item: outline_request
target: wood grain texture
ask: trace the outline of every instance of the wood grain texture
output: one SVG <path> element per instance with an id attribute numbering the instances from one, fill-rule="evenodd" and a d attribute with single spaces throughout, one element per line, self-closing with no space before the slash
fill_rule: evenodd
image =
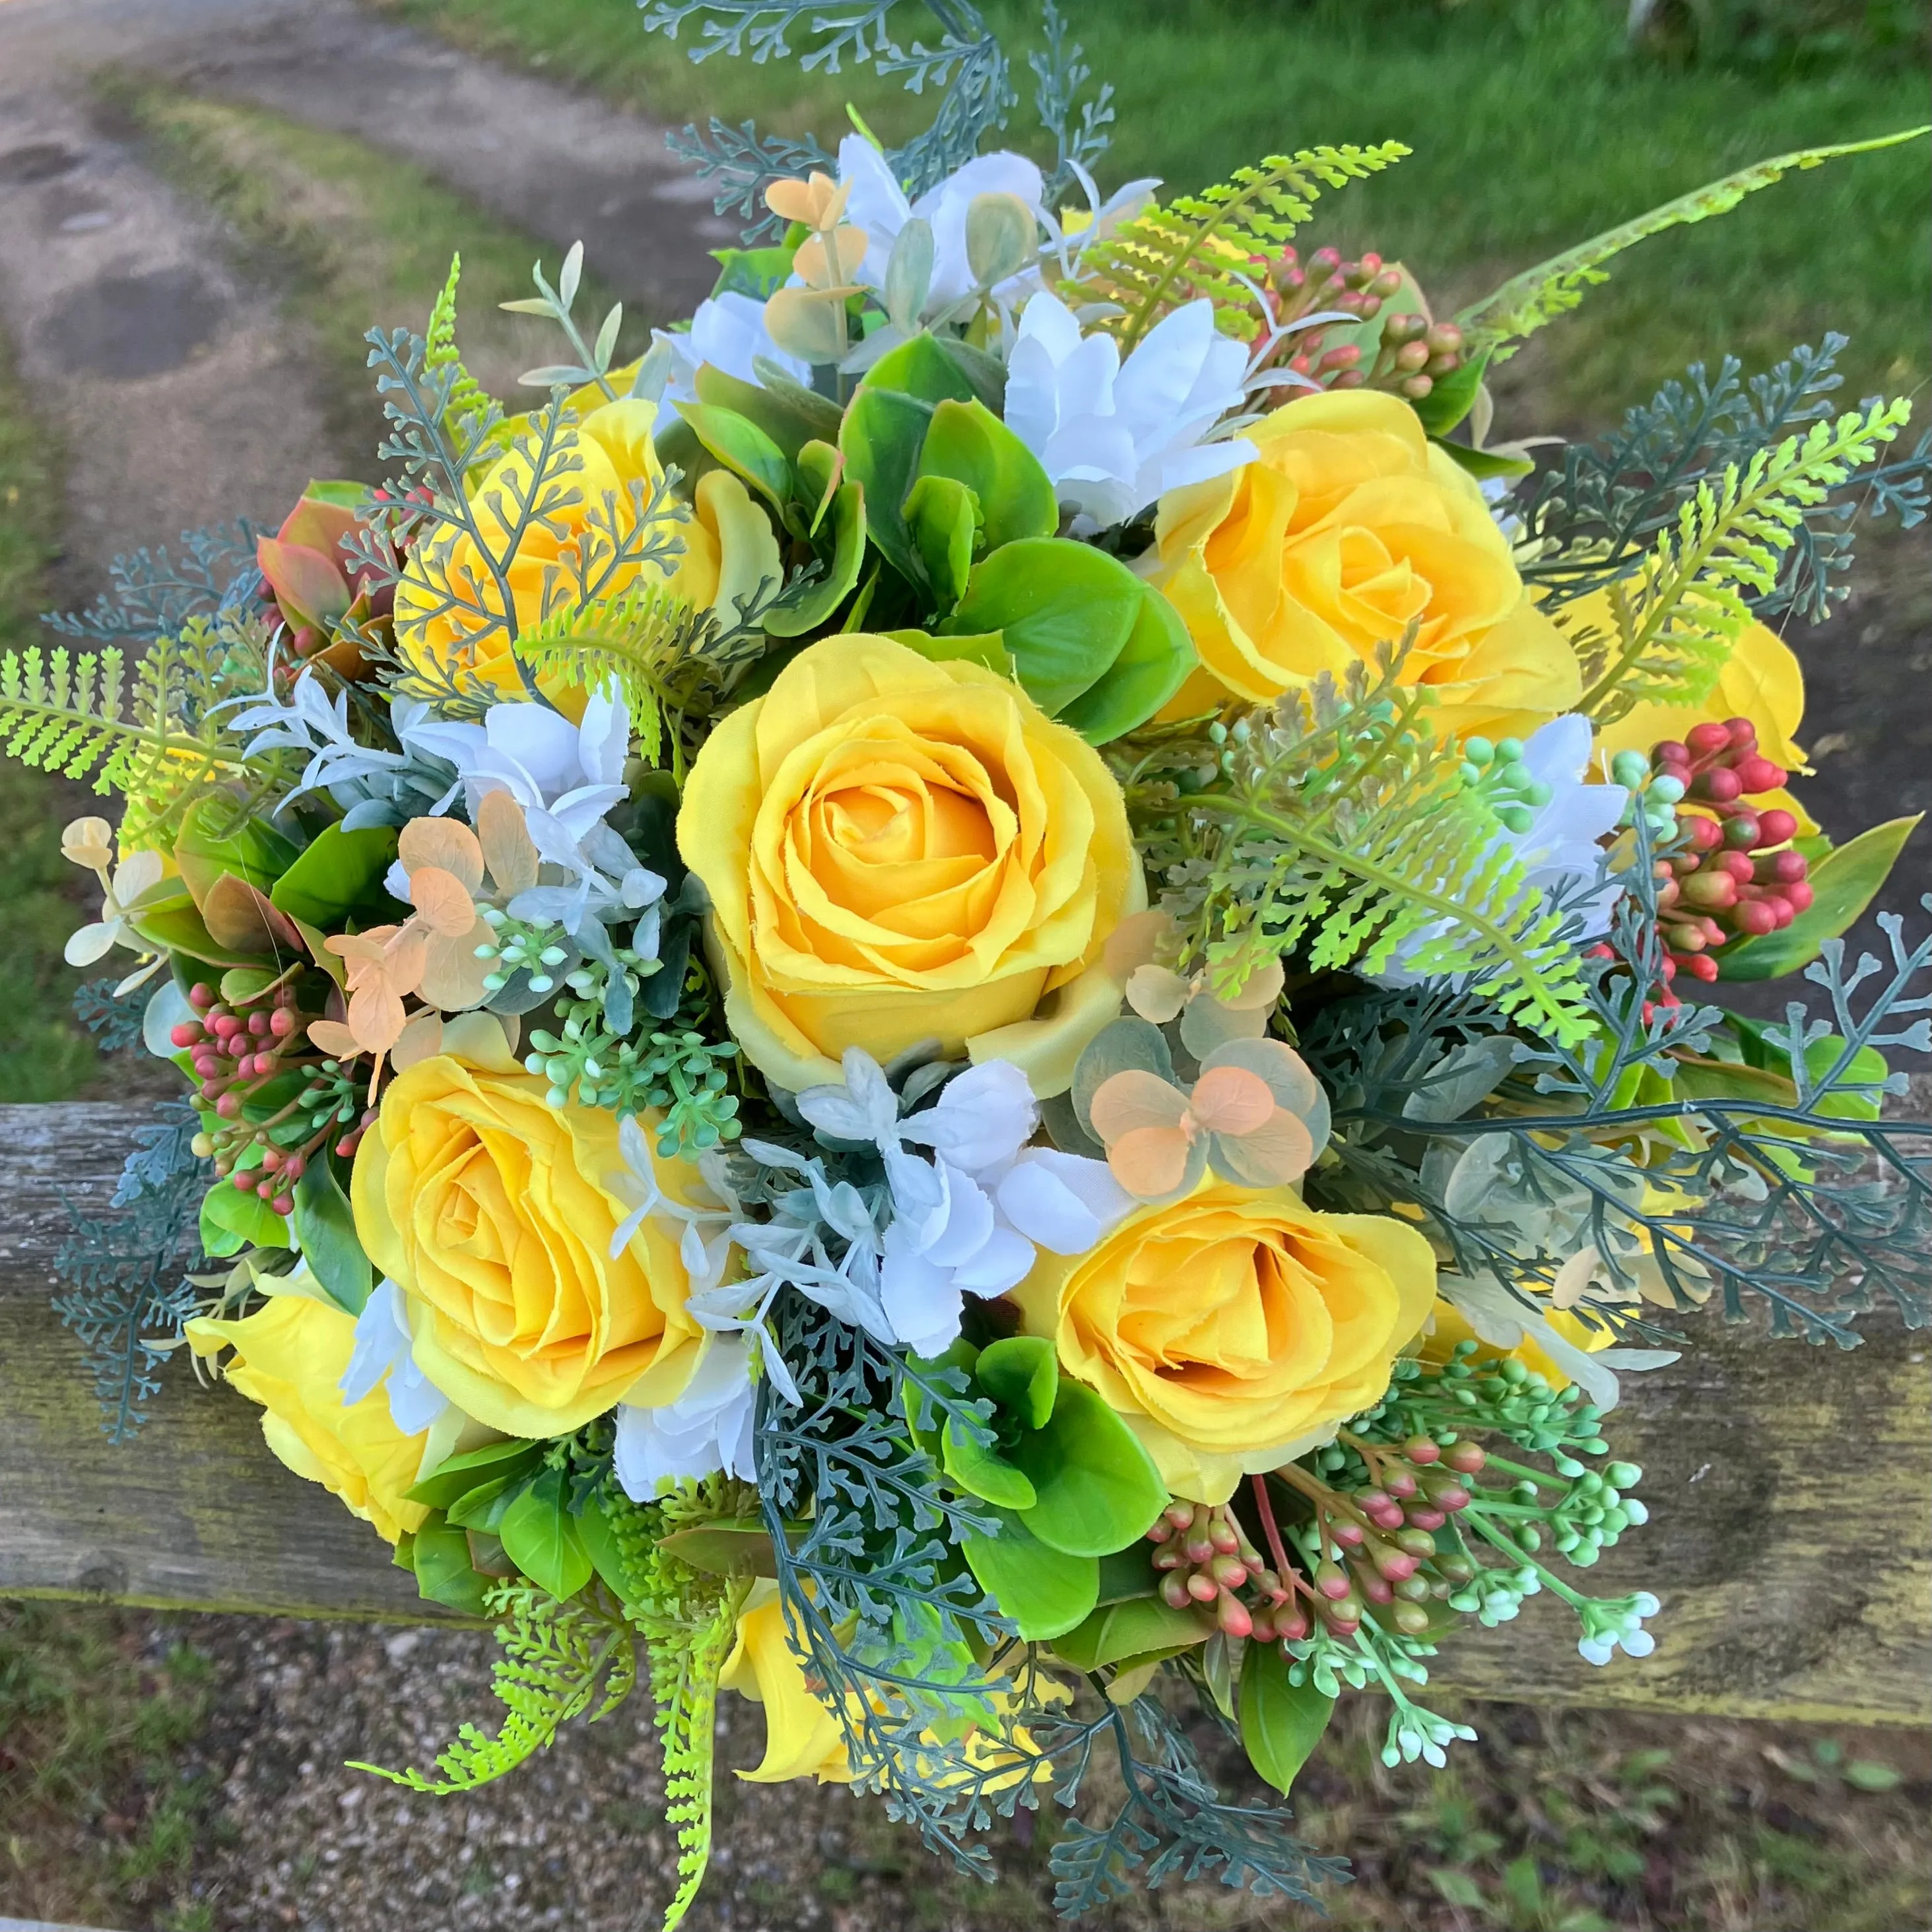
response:
<path id="1" fill-rule="evenodd" d="M 1932 1344 L 1876 1324 L 1866 1346 L 1851 1352 L 1765 1340 L 1700 1317 L 1682 1362 L 1630 1383 L 1632 1400 L 1610 1420 L 1616 1454 L 1641 1464 L 1651 1518 L 1590 1574 L 1593 1592 L 1648 1587 L 1664 1600 L 1654 1655 L 1595 1670 L 1576 1654 L 1574 1622 L 1556 1604 L 1532 1599 L 1514 1625 L 1462 1633 L 1435 1673 L 1438 1690 L 1511 1699 L 1845 1722 L 1932 1723 Z M 68 1228 L 64 1199 L 98 1208 L 110 1190 L 140 1108 L 0 1107 L 0 1594 L 104 1597 L 135 1604 L 421 1622 L 435 1616 L 371 1531 L 274 1460 L 261 1440 L 254 1407 L 226 1390 L 200 1390 L 184 1364 L 174 1366 L 136 1440 L 117 1448 L 104 1438 L 76 1344 L 48 1310 L 54 1256 Z"/>

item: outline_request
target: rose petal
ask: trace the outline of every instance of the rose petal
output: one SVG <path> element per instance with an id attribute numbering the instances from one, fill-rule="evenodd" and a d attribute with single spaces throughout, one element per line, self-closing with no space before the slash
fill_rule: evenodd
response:
<path id="1" fill-rule="evenodd" d="M 1177 1128 L 1148 1126 L 1132 1130 L 1108 1145 L 1108 1165 L 1115 1178 L 1128 1192 L 1142 1199 L 1154 1199 L 1179 1188 L 1188 1167 L 1190 1145 L 1186 1136 Z"/>
<path id="2" fill-rule="evenodd" d="M 1187 1096 L 1161 1076 L 1146 1070 L 1129 1069 L 1110 1076 L 1095 1090 L 1089 1108 L 1094 1133 L 1108 1144 L 1137 1131 L 1149 1129 L 1178 1130 L 1189 1116 Z"/>
<path id="3" fill-rule="evenodd" d="M 1266 1082 L 1257 1074 L 1239 1066 L 1224 1066 L 1207 1070 L 1194 1086 L 1189 1104 L 1200 1125 L 1220 1134 L 1238 1136 L 1250 1134 L 1262 1126 L 1276 1110 L 1276 1101 Z"/>
<path id="4" fill-rule="evenodd" d="M 481 889 L 484 874 L 484 854 L 475 833 L 459 822 L 446 818 L 418 818 L 404 826 L 398 839 L 398 856 L 406 871 L 413 876 L 420 868 L 436 868 L 452 874 L 472 894 Z"/>

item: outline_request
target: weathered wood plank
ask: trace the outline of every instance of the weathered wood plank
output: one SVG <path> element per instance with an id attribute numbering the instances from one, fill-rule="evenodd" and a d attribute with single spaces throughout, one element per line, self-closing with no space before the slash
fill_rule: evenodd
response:
<path id="1" fill-rule="evenodd" d="M 1438 1687 L 1475 1695 L 1850 1722 L 1932 1722 L 1932 1360 L 1926 1337 L 1881 1327 L 1854 1352 L 1772 1344 L 1701 1318 L 1683 1362 L 1645 1378 L 1612 1424 L 1618 1453 L 1643 1466 L 1651 1526 L 1628 1537 L 1594 1574 L 1598 1587 L 1649 1588 L 1665 1600 L 1655 1655 L 1595 1670 L 1577 1656 L 1568 1616 L 1539 1600 L 1502 1630 L 1468 1633 L 1441 1660 Z M 174 1374 L 135 1444 L 117 1449 L 102 1436 L 76 1345 L 47 1310 L 53 1255 L 68 1226 L 62 1198 L 98 1203 L 110 1187 L 139 1109 L 100 1107 L 0 1108 L 0 1595 L 98 1595 L 149 1604 L 419 1622 L 431 1615 L 374 1537 L 320 1490 L 290 1476 L 264 1450 L 251 1405 Z"/>

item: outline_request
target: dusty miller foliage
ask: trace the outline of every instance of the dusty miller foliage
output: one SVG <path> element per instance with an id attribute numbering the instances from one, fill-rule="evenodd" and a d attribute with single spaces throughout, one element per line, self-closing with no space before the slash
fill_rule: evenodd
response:
<path id="1" fill-rule="evenodd" d="M 839 74 L 848 64 L 898 79 L 914 94 L 938 90 L 940 102 L 930 126 L 885 158 L 910 196 L 915 198 L 973 159 L 988 132 L 1003 127 L 1018 98 L 1006 56 L 980 9 L 968 0 L 924 0 L 938 35 L 902 45 L 886 24 L 898 0 L 860 0 L 844 7 L 818 0 L 640 0 L 646 28 L 676 40 L 687 26 L 695 30 L 689 58 L 698 62 L 720 53 L 760 63 L 796 58 L 804 71 Z M 764 136 L 748 121 L 734 128 L 713 118 L 705 130 L 691 126 L 671 137 L 672 148 L 714 182 L 716 210 L 745 221 L 748 242 L 774 234 L 781 224 L 764 208 L 763 190 L 773 180 L 836 167 L 835 158 L 816 141 Z M 1046 48 L 1030 56 L 1036 113 L 1055 145 L 1056 164 L 1048 183 L 1049 202 L 1106 149 L 1112 87 L 1081 99 L 1089 75 L 1052 0 L 1041 8 Z"/>
<path id="2" fill-rule="evenodd" d="M 52 1300 L 56 1312 L 81 1340 L 103 1412 L 103 1431 L 116 1443 L 130 1437 L 144 1419 L 142 1405 L 160 1387 L 155 1372 L 197 1305 L 196 1292 L 186 1272 L 200 1252 L 198 1232 L 200 1204 L 213 1178 L 212 1167 L 195 1154 L 191 1144 L 199 1123 L 187 1101 L 162 1102 L 154 1123 L 138 1130 L 106 1216 L 87 1217 L 68 1208 L 72 1232 L 56 1252 L 55 1271 L 64 1286 Z"/>
<path id="3" fill-rule="evenodd" d="M 1849 338 L 1828 332 L 1820 350 L 1801 345 L 1771 370 L 1744 380 L 1738 359 L 1726 355 L 1714 378 L 1700 363 L 1628 412 L 1619 431 L 1597 442 L 1566 444 L 1557 460 L 1514 499 L 1528 581 L 1545 586 L 1551 609 L 1624 578 L 1638 568 L 1652 544 L 1703 484 L 1843 408 L 1833 400 L 1844 382 L 1835 364 Z M 1932 499 L 1932 430 L 1910 452 L 1855 474 L 1807 512 L 1782 560 L 1774 587 L 1751 600 L 1762 616 L 1789 610 L 1806 622 L 1821 622 L 1845 590 L 1841 580 L 1852 562 L 1852 523 L 1860 513 L 1894 516 L 1905 530 L 1922 520 Z"/>

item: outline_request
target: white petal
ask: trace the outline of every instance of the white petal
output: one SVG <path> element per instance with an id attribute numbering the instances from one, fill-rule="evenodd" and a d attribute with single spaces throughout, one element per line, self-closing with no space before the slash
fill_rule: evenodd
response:
<path id="1" fill-rule="evenodd" d="M 916 1353 L 928 1356 L 941 1353 L 959 1334 L 963 1300 L 948 1270 L 938 1268 L 921 1256 L 908 1252 L 886 1256 L 880 1280 L 880 1302 L 897 1340 Z"/>
<path id="2" fill-rule="evenodd" d="M 992 1201 L 976 1181 L 956 1168 L 942 1162 L 940 1170 L 945 1187 L 939 1210 L 923 1231 L 916 1246 L 928 1261 L 941 1268 L 954 1268 L 968 1263 L 992 1235 L 996 1222 Z"/>
<path id="3" fill-rule="evenodd" d="M 578 729 L 559 712 L 538 704 L 518 703 L 493 706 L 484 720 L 489 748 L 520 765 L 548 794 L 568 788 L 582 778 Z"/>
<path id="4" fill-rule="evenodd" d="M 1030 1240 L 1059 1255 L 1084 1253 L 1137 1204 L 1115 1180 L 1106 1162 L 1045 1148 L 1024 1151 L 997 1190 L 1000 1208 L 1016 1228 Z"/>
<path id="5" fill-rule="evenodd" d="M 992 1059 L 968 1069 L 949 1083 L 935 1106 L 902 1122 L 899 1130 L 905 1138 L 930 1146 L 942 1157 L 970 1173 L 977 1173 L 1011 1158 L 1030 1136 L 1038 1124 L 1038 1106 L 1024 1072 L 1011 1062 Z"/>

